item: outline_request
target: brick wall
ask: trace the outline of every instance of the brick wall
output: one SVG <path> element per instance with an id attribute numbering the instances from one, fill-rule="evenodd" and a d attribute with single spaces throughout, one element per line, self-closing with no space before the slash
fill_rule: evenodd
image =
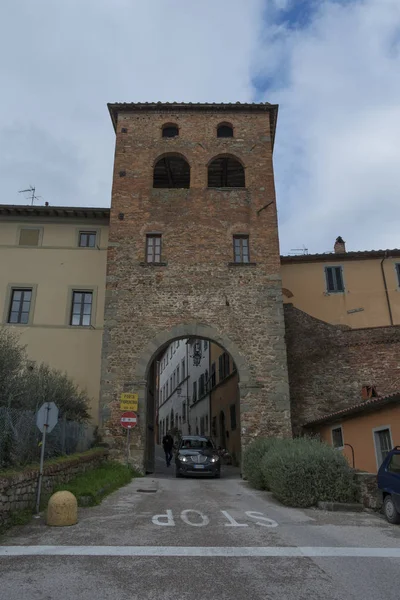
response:
<path id="1" fill-rule="evenodd" d="M 12 475 L 2 475 L 0 472 L 0 528 L 8 522 L 12 513 L 22 510 L 29 509 L 34 509 L 36 501 L 37 487 L 39 472 L 39 467 L 37 466 Z M 108 451 L 99 449 L 68 458 L 56 463 L 45 465 L 44 470 L 42 490 L 42 494 L 50 493 L 54 490 L 56 486 L 69 481 L 78 474 L 83 473 L 99 466 L 107 459 Z"/>
<path id="2" fill-rule="evenodd" d="M 344 326 L 334 326 L 318 320 L 290 305 L 285 305 L 285 319 L 292 421 L 294 433 L 299 432 L 302 424 L 314 419 L 362 402 L 361 390 L 363 385 L 375 385 L 378 395 L 385 395 L 397 392 L 400 388 L 400 327 L 382 327 L 370 329 L 355 330 Z"/>
<path id="3" fill-rule="evenodd" d="M 244 441 L 259 433 L 280 435 L 289 433 L 290 422 L 277 223 L 269 114 L 265 109 L 257 111 L 175 110 L 171 108 L 150 112 L 144 110 L 120 113 L 118 118 L 109 238 L 105 320 L 102 360 L 102 408 L 107 407 L 106 434 L 117 436 L 119 432 L 117 402 L 120 392 L 135 390 L 140 393 L 139 416 L 140 425 L 132 432 L 134 462 L 138 468 L 142 467 L 146 435 L 146 383 L 143 379 L 147 357 L 144 350 L 161 332 L 165 332 L 165 343 L 169 342 L 168 331 L 181 324 L 197 324 L 205 326 L 214 333 L 210 338 L 220 343 L 229 339 L 239 351 L 234 360 L 238 366 L 241 390 L 241 422 Z M 190 189 L 152 189 L 153 165 L 158 157 L 170 151 L 184 154 L 190 165 Z M 214 156 L 227 153 L 236 156 L 245 166 L 246 188 L 226 189 L 207 189 L 207 165 Z M 163 266 L 145 265 L 145 234 L 159 231 L 163 236 Z M 250 266 L 233 266 L 232 234 L 250 235 Z M 235 138 L 216 138 L 216 126 L 221 121 L 233 123 Z M 178 123 L 180 130 L 179 138 L 161 138 L 161 126 L 167 122 Z"/>

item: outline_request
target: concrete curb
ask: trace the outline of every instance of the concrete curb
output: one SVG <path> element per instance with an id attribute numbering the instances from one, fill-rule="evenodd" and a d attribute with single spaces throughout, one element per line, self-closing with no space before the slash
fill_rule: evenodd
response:
<path id="1" fill-rule="evenodd" d="M 351 503 L 329 502 L 323 502 L 321 501 L 317 503 L 317 508 L 322 510 L 334 512 L 363 512 L 364 508 L 362 504 L 358 503 Z"/>

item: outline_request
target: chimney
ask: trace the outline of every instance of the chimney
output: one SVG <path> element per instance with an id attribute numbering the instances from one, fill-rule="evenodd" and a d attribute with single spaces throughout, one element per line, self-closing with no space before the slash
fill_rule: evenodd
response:
<path id="1" fill-rule="evenodd" d="M 334 246 L 334 252 L 338 254 L 345 253 L 346 251 L 345 242 L 341 236 L 338 236 L 336 240 Z"/>

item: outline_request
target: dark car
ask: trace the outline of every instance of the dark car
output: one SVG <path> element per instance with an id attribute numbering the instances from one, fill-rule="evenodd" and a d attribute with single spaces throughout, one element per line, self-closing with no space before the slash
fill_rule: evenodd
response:
<path id="1" fill-rule="evenodd" d="M 215 446 L 211 439 L 205 436 L 183 436 L 179 444 L 175 459 L 176 467 L 176 477 L 188 475 L 207 475 L 216 477 L 220 477 L 220 459 Z"/>
<path id="2" fill-rule="evenodd" d="M 400 446 L 396 446 L 393 450 L 391 450 L 385 458 L 379 469 L 377 477 L 378 487 L 382 492 L 383 496 L 383 511 L 387 520 L 391 523 L 396 524 L 400 524 Z"/>

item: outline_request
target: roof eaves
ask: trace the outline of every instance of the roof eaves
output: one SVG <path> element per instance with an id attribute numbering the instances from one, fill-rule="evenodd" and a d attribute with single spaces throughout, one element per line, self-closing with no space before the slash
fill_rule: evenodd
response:
<path id="1" fill-rule="evenodd" d="M 110 215 L 110 209 L 105 207 L 83 207 L 49 206 L 14 205 L 0 205 L 0 220 L 2 216 L 11 217 L 58 218 L 69 218 L 100 219 L 108 220 Z"/>
<path id="2" fill-rule="evenodd" d="M 396 257 L 400 257 L 400 249 L 394 248 L 396 249 L 354 251 L 343 253 L 334 253 L 336 252 L 328 253 L 315 254 L 295 255 L 282 255 L 280 258 L 282 264 L 316 262 L 326 262 L 324 261 L 338 262 L 350 260 L 364 260 L 373 258 Z"/>
<path id="3" fill-rule="evenodd" d="M 377 410 L 389 404 L 400 404 L 400 392 L 389 395 L 371 399 L 344 409 L 329 414 L 308 422 L 303 426 L 306 428 L 337 421 L 342 418 L 346 418 L 365 411 L 372 411 Z"/>

